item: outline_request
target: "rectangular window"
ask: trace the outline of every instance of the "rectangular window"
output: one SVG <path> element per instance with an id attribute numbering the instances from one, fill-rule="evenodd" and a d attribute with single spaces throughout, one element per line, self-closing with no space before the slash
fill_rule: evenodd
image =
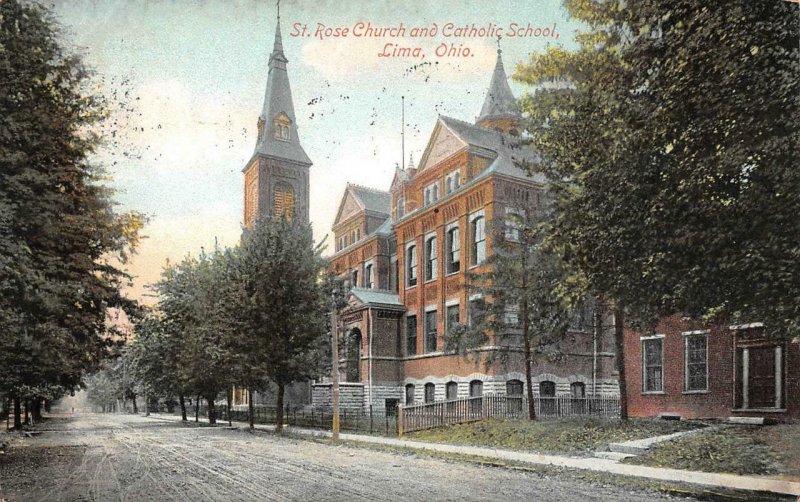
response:
<path id="1" fill-rule="evenodd" d="M 352 287 L 356 288 L 357 286 L 358 288 L 358 272 L 359 271 L 355 270 L 353 272 L 352 270 L 351 279 Z"/>
<path id="2" fill-rule="evenodd" d="M 406 320 L 406 352 L 408 356 L 416 355 L 417 351 L 417 318 L 413 315 L 409 315 Z"/>
<path id="3" fill-rule="evenodd" d="M 412 245 L 407 248 L 406 257 L 407 285 L 409 287 L 416 286 L 417 282 L 417 259 L 416 246 Z"/>
<path id="4" fill-rule="evenodd" d="M 520 231 L 522 220 L 518 210 L 514 208 L 508 207 L 506 209 L 506 215 L 504 223 L 505 225 L 505 240 L 513 242 L 519 242 L 520 238 Z"/>
<path id="5" fill-rule="evenodd" d="M 365 266 L 364 283 L 364 287 L 370 289 L 374 288 L 373 277 L 373 264 L 369 264 Z"/>
<path id="6" fill-rule="evenodd" d="M 447 231 L 447 273 L 453 273 L 458 272 L 460 268 L 460 239 L 458 226 Z"/>
<path id="7" fill-rule="evenodd" d="M 447 306 L 446 313 L 447 330 L 450 330 L 459 323 L 460 312 L 459 309 L 459 305 L 450 305 L 452 306 Z"/>
<path id="8" fill-rule="evenodd" d="M 684 335 L 685 353 L 685 391 L 706 391 L 708 388 L 707 373 L 707 343 L 708 337 L 707 333 L 693 333 Z"/>
<path id="9" fill-rule="evenodd" d="M 486 306 L 483 298 L 478 298 L 470 300 L 469 305 L 469 323 L 471 327 L 475 327 L 480 325 L 484 319 Z"/>
<path id="10" fill-rule="evenodd" d="M 519 306 L 515 304 L 506 304 L 504 311 L 504 323 L 507 328 L 516 329 L 521 327 L 520 323 L 519 312 Z"/>
<path id="11" fill-rule="evenodd" d="M 664 390 L 663 383 L 663 337 L 651 338 L 642 340 L 643 362 L 643 392 L 661 392 Z"/>
<path id="12" fill-rule="evenodd" d="M 399 272 L 397 260 L 395 256 L 391 261 L 390 282 L 389 289 L 394 292 L 398 291 Z"/>
<path id="13" fill-rule="evenodd" d="M 434 280 L 437 276 L 437 265 L 438 261 L 437 256 L 438 255 L 437 248 L 437 241 L 436 237 L 430 237 L 426 242 L 425 248 L 426 256 L 426 271 L 425 269 L 426 280 Z"/>
<path id="14" fill-rule="evenodd" d="M 472 240 L 473 244 L 472 255 L 472 265 L 477 265 L 483 262 L 486 257 L 485 219 L 482 217 L 478 217 L 473 220 L 472 225 Z"/>
<path id="15" fill-rule="evenodd" d="M 426 320 L 425 324 L 426 326 L 426 352 L 436 352 L 437 348 L 437 313 L 435 310 L 427 312 L 425 316 Z"/>

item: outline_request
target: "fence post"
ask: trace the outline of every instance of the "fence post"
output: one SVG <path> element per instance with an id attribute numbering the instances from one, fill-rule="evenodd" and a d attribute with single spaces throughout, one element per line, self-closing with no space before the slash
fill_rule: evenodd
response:
<path id="1" fill-rule="evenodd" d="M 402 404 L 398 404 L 397 411 L 397 421 L 398 437 L 403 437 L 403 430 L 404 408 Z"/>

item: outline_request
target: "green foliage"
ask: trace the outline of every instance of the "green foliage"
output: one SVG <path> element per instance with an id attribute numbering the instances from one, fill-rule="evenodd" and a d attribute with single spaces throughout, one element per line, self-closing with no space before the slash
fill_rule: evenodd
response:
<path id="1" fill-rule="evenodd" d="M 101 97 L 88 93 L 88 72 L 79 58 L 62 48 L 57 28 L 46 11 L 38 6 L 11 0 L 0 3 L 0 182 L 0 346 L 0 389 L 13 394 L 26 387 L 58 385 L 71 390 L 79 386 L 84 370 L 96 368 L 107 353 L 106 320 L 108 307 L 123 307 L 134 311 L 136 305 L 120 296 L 119 288 L 128 278 L 119 266 L 132 251 L 144 220 L 137 214 L 120 215 L 114 212 L 111 191 L 102 185 L 103 171 L 88 158 L 101 140 L 97 132 L 104 117 L 105 104 Z"/>
<path id="2" fill-rule="evenodd" d="M 414 433 L 410 435 L 410 439 L 453 444 L 475 445 L 557 453 L 570 453 L 595 450 L 609 443 L 650 437 L 697 428 L 700 424 L 682 421 L 646 420 L 631 420 L 581 419 L 562 419 L 549 421 L 487 420 Z"/>
<path id="3" fill-rule="evenodd" d="M 567 0 L 564 4 L 573 17 L 585 22 L 588 28 L 577 37 L 581 47 L 573 52 L 553 47 L 518 68 L 514 78 L 538 89 L 522 100 L 534 149 L 542 155 L 542 166 L 551 178 L 557 217 L 549 239 L 568 262 L 574 275 L 627 309 L 632 320 L 647 324 L 659 316 L 679 312 L 699 318 L 725 317 L 764 321 L 775 336 L 790 334 L 800 323 L 800 236 L 800 172 L 795 168 L 800 152 L 797 129 L 800 100 L 800 26 L 797 22 L 799 5 L 786 2 L 755 1 L 713 5 L 682 0 L 605 1 Z"/>

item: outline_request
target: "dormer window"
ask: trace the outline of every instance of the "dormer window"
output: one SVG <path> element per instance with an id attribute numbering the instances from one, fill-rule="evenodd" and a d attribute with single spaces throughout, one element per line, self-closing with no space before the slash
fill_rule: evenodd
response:
<path id="1" fill-rule="evenodd" d="M 279 113 L 275 118 L 273 122 L 273 132 L 275 139 L 283 141 L 290 141 L 290 130 L 291 122 L 288 116 L 284 113 Z"/>
<path id="2" fill-rule="evenodd" d="M 405 206 L 404 197 L 400 196 L 397 200 L 397 206 L 396 210 L 397 218 L 399 219 L 403 217 L 404 216 L 404 212 Z"/>
<path id="3" fill-rule="evenodd" d="M 424 191 L 424 205 L 427 206 L 437 201 L 439 197 L 439 191 L 437 182 L 427 186 Z"/>

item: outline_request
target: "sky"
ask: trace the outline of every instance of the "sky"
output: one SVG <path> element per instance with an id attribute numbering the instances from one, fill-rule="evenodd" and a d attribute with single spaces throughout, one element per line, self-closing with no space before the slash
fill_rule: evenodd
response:
<path id="1" fill-rule="evenodd" d="M 212 247 L 236 245 L 243 220 L 243 168 L 254 152 L 258 116 L 264 100 L 268 57 L 273 45 L 277 12 L 275 1 L 237 0 L 63 0 L 51 4 L 67 43 L 93 70 L 97 89 L 112 100 L 114 135 L 97 151 L 97 161 L 107 166 L 120 211 L 136 210 L 148 216 L 145 237 L 128 268 L 135 281 L 128 294 L 153 303 L 146 285 L 157 281 L 164 264 Z M 312 160 L 310 213 L 315 237 L 318 241 L 328 235 L 347 181 L 388 191 L 396 164 L 401 162 L 401 97 L 405 97 L 405 163 L 422 155 L 439 113 L 471 122 L 478 115 L 494 68 L 498 40 L 491 36 L 471 38 L 445 36 L 466 25 L 491 30 L 493 25 L 505 31 L 500 42 L 507 74 L 512 75 L 514 67 L 550 46 L 573 47 L 576 22 L 569 20 L 560 0 L 485 1 L 425 0 L 392 1 L 286 0 L 281 2 L 281 26 L 301 143 Z M 405 27 L 404 37 L 354 37 L 357 23 L 369 23 L 375 27 Z M 558 36 L 508 37 L 509 24 L 554 29 Z M 379 57 L 387 43 L 390 49 L 418 47 L 424 56 Z M 435 28 L 435 35 L 411 37 L 413 28 Z M 325 28 L 349 28 L 346 36 L 326 36 Z M 512 90 L 518 98 L 528 89 L 511 81 Z M 442 43 L 458 55 L 436 55 Z"/>

